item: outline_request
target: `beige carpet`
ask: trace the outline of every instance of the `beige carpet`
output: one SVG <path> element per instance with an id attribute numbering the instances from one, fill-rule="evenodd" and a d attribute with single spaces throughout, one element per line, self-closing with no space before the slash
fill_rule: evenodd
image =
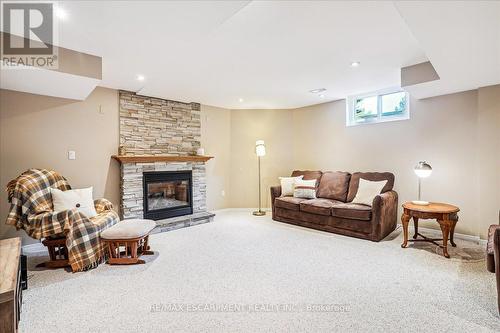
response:
<path id="1" fill-rule="evenodd" d="M 457 239 L 458 248 L 451 251 L 452 259 L 448 260 L 435 253 L 435 246 L 420 246 L 400 249 L 400 232 L 396 232 L 385 241 L 378 243 L 296 227 L 272 221 L 270 217 L 254 217 L 245 211 L 226 211 L 218 214 L 214 222 L 151 236 L 151 245 L 158 254 L 151 256 L 146 265 L 128 266 L 101 266 L 89 272 L 72 274 L 61 270 L 30 270 L 29 290 L 25 291 L 20 332 L 252 332 L 271 331 L 302 332 L 419 331 L 500 332 L 500 322 L 496 306 L 496 291 L 494 275 L 485 270 L 483 247 Z M 44 258 L 31 257 L 31 267 Z"/>

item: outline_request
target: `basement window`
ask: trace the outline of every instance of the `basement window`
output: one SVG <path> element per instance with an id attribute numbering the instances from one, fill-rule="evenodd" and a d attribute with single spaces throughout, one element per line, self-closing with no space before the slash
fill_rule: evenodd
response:
<path id="1" fill-rule="evenodd" d="M 348 96 L 346 104 L 346 125 L 350 126 L 383 122 L 409 119 L 409 94 L 398 87 L 370 93 L 352 96 Z"/>

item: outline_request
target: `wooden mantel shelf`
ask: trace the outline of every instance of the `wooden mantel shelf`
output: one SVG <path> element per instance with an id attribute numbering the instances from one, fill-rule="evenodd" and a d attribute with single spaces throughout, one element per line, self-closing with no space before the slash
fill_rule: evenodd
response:
<path id="1" fill-rule="evenodd" d="M 191 156 L 178 156 L 156 155 L 140 155 L 136 156 L 118 155 L 112 155 L 111 157 L 116 160 L 123 164 L 124 163 L 142 163 L 165 162 L 205 162 L 215 157 L 212 156 L 201 156 L 197 155 Z"/>

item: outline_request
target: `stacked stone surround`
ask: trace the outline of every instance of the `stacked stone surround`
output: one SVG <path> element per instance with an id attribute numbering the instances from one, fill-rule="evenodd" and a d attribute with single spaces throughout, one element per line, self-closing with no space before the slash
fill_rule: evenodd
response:
<path id="1" fill-rule="evenodd" d="M 185 103 L 138 95 L 131 92 L 119 91 L 120 112 L 120 144 L 124 149 L 126 155 L 189 155 L 195 153 L 200 146 L 201 134 L 201 118 L 200 103 Z"/>
<path id="2" fill-rule="evenodd" d="M 134 156 L 141 155 L 177 155 L 182 156 L 194 154 L 200 146 L 201 132 L 201 118 L 200 105 L 196 103 L 185 103 L 138 95 L 132 92 L 119 91 L 120 117 L 120 144 L 123 150 L 122 154 Z M 153 163 L 123 163 L 121 167 L 121 211 L 124 219 L 143 217 L 143 172 L 156 171 L 180 171 L 191 170 L 193 185 L 193 214 L 206 211 L 206 191 L 205 164 L 201 162 L 155 162 Z"/>

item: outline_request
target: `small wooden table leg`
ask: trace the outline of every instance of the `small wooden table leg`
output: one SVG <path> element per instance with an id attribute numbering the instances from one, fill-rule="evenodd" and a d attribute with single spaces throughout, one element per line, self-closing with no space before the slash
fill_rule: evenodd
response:
<path id="1" fill-rule="evenodd" d="M 404 239 L 402 244 L 401 245 L 402 248 L 406 248 L 408 243 L 408 228 L 410 217 L 410 216 L 403 213 L 403 216 L 402 214 L 401 219 L 403 227 L 403 231 Z"/>
<path id="2" fill-rule="evenodd" d="M 418 235 L 418 221 L 419 221 L 418 217 L 414 216 L 413 215 L 414 228 L 414 232 L 413 239 L 417 239 Z"/>
<path id="3" fill-rule="evenodd" d="M 448 238 L 450 231 L 450 229 L 452 222 L 447 220 L 438 220 L 442 233 L 443 239 L 443 251 L 444 257 L 449 258 L 450 258 L 450 254 L 449 256 L 447 249 L 448 242 Z"/>
<path id="4" fill-rule="evenodd" d="M 454 242 L 454 233 L 455 227 L 458 221 L 459 220 L 453 220 L 451 225 L 450 232 L 450 242 L 453 247 L 456 247 L 456 244 Z"/>

